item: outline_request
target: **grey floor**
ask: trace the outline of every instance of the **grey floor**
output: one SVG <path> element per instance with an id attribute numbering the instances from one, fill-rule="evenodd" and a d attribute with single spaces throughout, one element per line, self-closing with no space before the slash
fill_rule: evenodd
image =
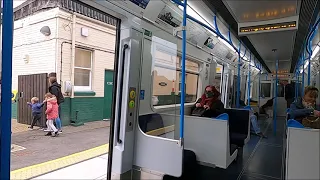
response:
<path id="1" fill-rule="evenodd" d="M 278 117 L 277 120 L 276 134 L 274 134 L 273 129 L 273 123 L 271 119 L 267 120 L 262 120 L 259 122 L 262 130 L 268 137 L 267 139 L 263 139 L 259 137 L 252 135 L 250 140 L 247 145 L 243 149 L 243 156 L 237 162 L 233 162 L 226 170 L 222 169 L 216 168 L 201 167 L 199 171 L 199 178 L 204 180 L 210 178 L 221 180 L 277 180 L 284 179 L 284 168 L 283 145 L 283 138 L 284 134 L 285 118 L 281 117 Z"/>
<path id="2" fill-rule="evenodd" d="M 109 122 L 102 121 L 104 122 L 98 122 L 80 127 L 65 127 L 63 133 L 56 137 L 50 137 L 44 136 L 45 132 L 38 130 L 29 131 L 15 134 L 12 135 L 12 143 L 26 148 L 26 149 L 19 151 L 11 153 L 11 170 L 15 170 L 20 168 L 45 162 L 59 158 L 79 152 L 99 146 L 108 143 L 109 139 Z"/>

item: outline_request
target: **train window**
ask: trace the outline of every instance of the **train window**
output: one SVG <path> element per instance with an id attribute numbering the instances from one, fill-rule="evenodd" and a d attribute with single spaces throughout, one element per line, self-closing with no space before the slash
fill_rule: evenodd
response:
<path id="1" fill-rule="evenodd" d="M 283 84 L 278 84 L 278 88 L 277 97 L 284 97 L 285 87 Z"/>
<path id="2" fill-rule="evenodd" d="M 261 86 L 261 97 L 271 97 L 271 83 L 262 83 Z"/>
<path id="3" fill-rule="evenodd" d="M 213 85 L 214 85 L 219 92 L 221 92 L 221 80 L 222 76 L 223 66 L 219 64 L 217 64 L 216 69 L 215 81 Z"/>
<path id="4" fill-rule="evenodd" d="M 158 106 L 178 104 L 180 103 L 181 89 L 181 57 L 172 56 L 158 51 L 155 54 L 155 61 L 153 71 L 153 97 L 157 99 L 157 103 L 153 106 Z M 199 64 L 188 59 L 186 61 L 186 73 L 185 86 L 186 94 L 185 103 L 191 103 L 196 101 L 197 95 L 197 89 L 199 74 Z M 172 65 L 175 64 L 175 66 Z"/>

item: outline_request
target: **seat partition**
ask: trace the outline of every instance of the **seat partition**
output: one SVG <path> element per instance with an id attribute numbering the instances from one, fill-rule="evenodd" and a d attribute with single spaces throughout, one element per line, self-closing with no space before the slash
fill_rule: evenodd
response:
<path id="1" fill-rule="evenodd" d="M 294 120 L 289 120 L 288 123 L 287 136 L 286 159 L 286 180 L 295 179 L 320 179 L 320 171 L 319 173 L 320 165 L 320 160 L 319 162 L 320 157 L 319 153 L 320 147 L 320 129 L 315 129 L 305 128 L 298 122 Z"/>
<path id="2" fill-rule="evenodd" d="M 197 161 L 204 165 L 211 166 L 215 166 L 226 169 L 237 156 L 238 150 L 233 146 L 231 147 L 229 137 L 229 131 L 228 120 L 222 119 L 216 119 L 200 117 L 189 116 L 185 116 L 184 127 L 184 148 L 195 152 L 197 157 Z M 178 138 L 179 136 L 179 121 L 175 121 L 175 137 Z M 233 152 L 230 152 L 230 149 L 232 149 Z"/>
<path id="3" fill-rule="evenodd" d="M 242 147 L 250 140 L 250 114 L 249 110 L 241 109 L 236 109 L 232 108 L 230 109 L 225 109 L 225 114 L 226 112 L 229 116 L 229 129 L 231 138 L 231 142 L 232 144 L 236 144 L 237 146 Z"/>

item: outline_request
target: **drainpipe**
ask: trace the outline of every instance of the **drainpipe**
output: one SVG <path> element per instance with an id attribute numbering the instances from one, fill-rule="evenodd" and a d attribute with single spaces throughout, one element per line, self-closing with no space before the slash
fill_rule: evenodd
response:
<path id="1" fill-rule="evenodd" d="M 72 36 L 71 41 L 72 39 L 71 52 L 71 57 L 72 55 L 71 62 L 71 77 L 72 87 L 71 98 L 74 98 L 74 71 L 75 55 L 75 42 L 76 44 L 75 37 L 76 21 L 76 17 L 75 13 L 73 13 L 72 18 Z"/>
<path id="2" fill-rule="evenodd" d="M 56 32 L 55 36 L 56 40 L 55 49 L 56 54 L 55 58 L 56 56 L 55 61 L 55 71 L 57 74 L 57 68 L 59 51 L 58 52 L 59 46 L 59 23 L 58 25 L 59 19 L 58 21 L 59 15 L 59 7 L 56 12 L 55 18 L 56 20 Z M 60 85 L 62 82 L 61 77 L 60 79 Z"/>

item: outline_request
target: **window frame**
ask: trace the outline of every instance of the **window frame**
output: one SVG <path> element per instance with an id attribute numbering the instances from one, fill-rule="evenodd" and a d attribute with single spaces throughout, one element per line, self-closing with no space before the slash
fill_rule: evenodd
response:
<path id="1" fill-rule="evenodd" d="M 79 47 L 75 47 L 75 49 L 81 49 L 79 50 L 90 52 L 90 62 L 91 68 L 89 68 L 79 67 L 74 65 L 74 72 L 77 69 L 88 70 L 90 71 L 89 76 L 89 86 L 76 86 L 74 83 L 74 91 L 77 92 L 92 91 L 92 77 L 93 77 L 92 75 L 93 71 L 92 73 L 93 65 L 93 53 L 94 51 L 92 50 Z M 75 83 L 75 78 L 74 81 Z M 75 60 L 76 62 L 76 59 Z M 74 63 L 75 65 L 75 62 Z"/>

